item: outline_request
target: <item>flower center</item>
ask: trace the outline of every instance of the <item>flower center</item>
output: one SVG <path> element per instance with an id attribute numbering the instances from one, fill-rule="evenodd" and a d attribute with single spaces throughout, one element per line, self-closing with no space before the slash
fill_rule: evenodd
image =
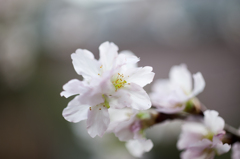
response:
<path id="1" fill-rule="evenodd" d="M 212 141 L 213 137 L 214 137 L 214 133 L 209 132 L 208 134 L 203 137 L 206 138 Z"/>
<path id="2" fill-rule="evenodd" d="M 126 79 L 125 81 L 124 79 L 124 75 L 119 73 L 118 74 L 114 79 L 113 77 L 112 83 L 114 86 L 116 91 L 120 88 L 124 87 L 127 83 Z"/>

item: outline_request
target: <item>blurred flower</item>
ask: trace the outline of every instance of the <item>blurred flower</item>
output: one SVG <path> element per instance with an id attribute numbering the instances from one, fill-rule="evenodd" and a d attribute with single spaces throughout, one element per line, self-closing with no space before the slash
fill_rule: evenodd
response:
<path id="1" fill-rule="evenodd" d="M 35 26 L 30 24 L 31 23 L 27 23 L 25 24 L 21 24 L 14 26 L 8 26 L 8 28 L 0 28 L 1 34 L 0 41 L 2 41 L 0 48 L 1 53 L 0 56 L 0 72 L 2 75 L 4 81 L 10 88 L 14 89 L 18 89 L 25 85 L 29 80 L 32 76 L 35 70 L 36 65 L 37 51 L 36 53 L 37 39 L 36 29 Z"/>
<path id="2" fill-rule="evenodd" d="M 126 146 L 129 152 L 135 157 L 140 157 L 142 156 L 144 152 L 148 152 L 152 149 L 153 145 L 152 141 L 149 138 L 148 140 L 144 139 L 140 139 L 136 140 L 131 140 L 126 143 Z"/>
<path id="3" fill-rule="evenodd" d="M 74 140 L 78 145 L 80 149 L 88 150 L 91 154 L 91 158 L 94 159 L 110 159 L 114 158 L 119 159 L 135 159 L 131 156 L 133 155 L 128 154 L 126 149 L 117 139 L 113 134 L 109 134 L 104 136 L 101 138 L 94 138 L 94 140 L 92 139 L 86 131 L 86 124 L 84 121 L 78 123 L 70 124 L 75 136 L 77 137 L 77 140 Z M 111 107 L 109 110 L 110 111 Z"/>
<path id="4" fill-rule="evenodd" d="M 205 82 L 201 73 L 199 72 L 193 75 L 194 83 L 194 88 L 192 88 L 192 80 L 191 75 L 185 64 L 181 64 L 181 65 L 172 67 L 169 74 L 169 79 L 160 79 L 154 83 L 153 87 L 152 88 L 153 92 L 150 95 L 153 105 L 158 108 L 157 109 L 158 111 L 166 113 L 175 113 L 184 110 L 187 104 L 188 105 L 192 103 L 191 99 L 194 99 L 195 96 L 202 92 L 205 86 Z"/>
<path id="5" fill-rule="evenodd" d="M 181 159 L 207 159 L 205 158 L 213 159 L 215 155 L 215 154 L 220 155 L 229 151 L 231 147 L 231 146 L 227 144 L 223 144 L 222 141 L 224 134 L 225 134 L 224 127 L 225 122 L 222 118 L 218 116 L 218 112 L 217 112 L 213 110 L 208 110 L 204 112 L 204 119 L 203 123 L 191 122 L 185 123 L 182 127 L 182 132 L 180 136 L 180 138 L 177 144 L 178 149 L 182 150 L 186 150 L 181 153 Z"/>
<path id="6" fill-rule="evenodd" d="M 231 155 L 232 159 L 239 159 L 240 157 L 240 142 L 237 142 L 233 144 L 232 149 L 232 157 Z"/>
<path id="7" fill-rule="evenodd" d="M 119 121 L 118 120 L 115 124 L 115 127 L 113 131 L 120 141 L 127 141 L 132 139 L 136 139 L 145 138 L 145 136 L 144 132 L 147 127 L 149 127 L 148 123 L 144 121 L 146 121 L 146 119 L 151 119 L 151 116 L 149 112 L 138 112 L 134 111 L 136 112 L 129 113 L 129 118 L 125 120 Z"/>
<path id="8" fill-rule="evenodd" d="M 152 126 L 155 120 L 154 115 L 155 114 L 157 114 L 157 112 L 153 110 L 141 111 L 137 111 L 129 109 L 121 109 L 121 112 L 117 109 L 110 109 L 110 116 L 112 120 L 111 121 L 109 132 L 113 132 L 118 137 L 120 141 L 127 141 L 126 146 L 129 151 L 133 156 L 137 157 L 141 157 L 144 152 L 147 152 L 151 150 L 153 146 L 153 144 L 151 140 L 147 140 L 145 134 L 145 130 L 151 126 Z"/>
<path id="9" fill-rule="evenodd" d="M 151 67 L 138 68 L 133 66 L 140 60 L 137 57 L 128 52 L 123 53 L 118 55 L 118 48 L 114 43 L 105 42 L 99 46 L 100 54 L 100 58 L 98 61 L 94 59 L 94 55 L 90 51 L 79 49 L 71 55 L 75 70 L 78 74 L 83 76 L 84 80 L 80 81 L 75 79 L 70 81 L 63 86 L 64 91 L 60 95 L 67 97 L 78 94 L 68 105 L 63 111 L 63 115 L 65 119 L 71 122 L 78 122 L 87 119 L 87 129 L 91 137 L 95 137 L 97 135 L 102 137 L 104 133 L 107 129 L 110 122 L 108 108 L 119 108 L 130 107 L 139 110 L 144 110 L 151 107 L 151 103 L 149 97 L 142 87 L 149 83 L 153 80 L 154 74 Z"/>

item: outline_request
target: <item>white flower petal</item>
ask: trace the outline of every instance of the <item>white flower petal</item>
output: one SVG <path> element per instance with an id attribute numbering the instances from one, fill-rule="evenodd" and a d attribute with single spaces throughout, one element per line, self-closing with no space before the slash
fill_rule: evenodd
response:
<path id="1" fill-rule="evenodd" d="M 199 72 L 193 75 L 194 83 L 194 88 L 192 92 L 193 96 L 195 96 L 202 92 L 204 90 L 205 86 L 205 81 L 201 73 Z"/>
<path id="2" fill-rule="evenodd" d="M 208 131 L 203 124 L 194 122 L 187 122 L 189 123 L 185 123 L 182 127 L 182 132 L 178 141 L 177 146 L 179 150 L 181 150 L 189 147 L 198 142 L 202 140 L 203 136 L 207 135 Z"/>
<path id="3" fill-rule="evenodd" d="M 101 77 L 99 76 L 93 79 L 89 85 L 90 85 L 89 89 L 83 94 L 80 97 L 83 104 L 87 104 L 93 106 L 97 105 L 104 102 L 104 100 L 103 95 L 106 94 L 108 94 L 107 95 L 112 93 L 115 92 L 114 86 L 112 84 L 110 78 L 111 80 L 112 71 L 108 71 L 102 76 Z"/>
<path id="4" fill-rule="evenodd" d="M 86 83 L 82 81 L 76 80 L 78 79 L 75 79 L 71 80 L 63 86 L 63 90 L 65 91 L 62 91 L 60 95 L 65 97 L 67 98 L 73 95 L 79 94 L 84 92 L 86 91 L 88 87 Z"/>
<path id="5" fill-rule="evenodd" d="M 116 66 L 120 65 L 121 66 L 123 65 L 127 67 L 128 68 L 135 68 L 137 67 L 137 63 L 140 59 L 137 57 L 130 51 L 124 50 L 126 51 L 121 51 L 118 56 L 116 62 Z"/>
<path id="6" fill-rule="evenodd" d="M 120 109 L 122 109 L 126 107 L 130 107 L 132 103 L 131 97 L 128 92 L 127 93 L 125 89 L 120 89 L 111 96 L 109 96 L 109 100 L 108 101 L 111 108 Z"/>
<path id="7" fill-rule="evenodd" d="M 180 64 L 182 65 L 174 66 L 172 67 L 170 71 L 169 76 L 171 83 L 173 83 L 179 86 L 185 91 L 187 92 L 185 93 L 190 93 L 192 89 L 192 79 L 191 74 L 187 68 L 188 67 L 184 64 Z"/>
<path id="8" fill-rule="evenodd" d="M 118 55 L 118 47 L 113 43 L 105 42 L 101 44 L 99 48 L 100 54 L 100 61 L 102 65 L 102 68 L 104 71 L 112 69 L 112 68 L 114 65 L 116 61 L 116 59 Z"/>
<path id="9" fill-rule="evenodd" d="M 134 138 L 134 134 L 130 129 L 131 123 L 132 125 L 135 119 L 135 114 L 131 116 L 132 117 L 127 120 L 119 122 L 118 123 L 114 130 L 114 132 L 116 136 L 117 137 L 118 137 L 120 141 L 126 141 L 130 140 Z"/>
<path id="10" fill-rule="evenodd" d="M 118 72 L 118 68 L 115 69 L 110 71 L 106 71 L 103 76 L 101 76 L 98 80 L 97 77 L 95 81 L 92 82 L 96 83 L 92 85 L 95 87 L 99 87 L 101 90 L 102 94 L 108 94 L 106 95 L 113 94 L 115 92 L 115 88 L 111 81 L 111 79 L 114 73 L 115 74 L 117 70 Z"/>
<path id="11" fill-rule="evenodd" d="M 215 149 L 217 154 L 220 155 L 221 155 L 228 152 L 230 150 L 231 146 L 227 144 L 223 144 L 221 140 L 222 139 L 217 136 L 214 136 L 213 139 L 213 146 Z"/>
<path id="12" fill-rule="evenodd" d="M 148 84 L 150 84 L 153 80 L 155 73 L 152 72 L 152 67 L 148 66 L 144 66 L 146 67 L 142 67 L 136 68 L 128 69 L 124 75 L 126 76 L 126 81 L 129 83 L 133 83 L 137 84 L 142 87 L 143 87 Z"/>
<path id="13" fill-rule="evenodd" d="M 110 117 L 110 124 L 107 131 L 109 132 L 113 132 L 116 127 L 118 126 L 119 122 L 126 121 L 124 120 L 129 120 L 130 118 L 129 114 L 130 115 L 133 114 L 132 109 L 127 108 L 123 109 L 113 109 L 112 107 L 108 109 Z"/>
<path id="14" fill-rule="evenodd" d="M 97 88 L 90 88 L 83 94 L 79 97 L 80 99 L 82 104 L 84 104 L 94 106 L 104 102 L 104 99 L 101 92 L 101 88 L 100 90 L 99 87 L 95 87 Z"/>
<path id="15" fill-rule="evenodd" d="M 94 77 L 97 77 L 100 72 L 100 65 L 98 61 L 94 59 L 94 57 L 92 53 L 90 51 L 86 50 L 79 49 L 75 51 L 77 52 L 72 54 L 71 53 L 72 62 L 75 70 L 78 74 L 83 76 L 86 80 L 88 80 Z"/>
<path id="16" fill-rule="evenodd" d="M 90 108 L 92 109 L 88 111 L 87 127 L 89 135 L 93 138 L 98 135 L 98 136 L 102 137 L 105 132 L 107 129 L 110 122 L 110 120 L 108 110 L 106 107 L 100 106 L 95 106 Z"/>
<path id="17" fill-rule="evenodd" d="M 216 148 L 216 151 L 218 155 L 221 155 L 228 152 L 231 148 L 231 146 L 227 144 L 224 144 L 220 143 L 222 144 L 217 144 L 215 148 Z"/>
<path id="18" fill-rule="evenodd" d="M 182 152 L 181 155 L 181 159 L 214 159 L 215 153 L 214 151 L 213 151 L 209 153 L 205 153 L 205 152 L 198 149 L 187 149 L 187 150 Z"/>
<path id="19" fill-rule="evenodd" d="M 149 138 L 148 140 L 144 139 L 139 139 L 141 140 L 131 140 L 126 143 L 126 146 L 128 150 L 130 153 L 131 154 L 135 157 L 140 157 L 142 156 L 144 152 L 148 152 L 152 149 L 153 145 L 152 141 Z"/>
<path id="20" fill-rule="evenodd" d="M 212 146 L 212 141 L 211 141 L 207 139 L 203 139 L 195 143 L 193 143 L 190 147 L 190 148 L 195 149 L 203 150 L 207 148 L 210 148 L 211 144 Z"/>
<path id="21" fill-rule="evenodd" d="M 174 87 L 168 79 L 159 79 L 155 81 L 152 87 L 153 92 L 161 95 L 162 94 L 167 94 L 171 92 L 173 89 L 174 91 Z"/>
<path id="22" fill-rule="evenodd" d="M 168 80 L 158 80 L 156 84 L 158 89 L 163 89 L 162 93 L 161 90 L 157 90 L 150 94 L 151 99 L 154 106 L 157 107 L 158 111 L 170 114 L 182 111 L 185 107 L 185 103 L 189 98 L 183 91 L 180 87 L 171 88 L 171 85 Z M 156 87 L 155 88 L 156 90 Z"/>
<path id="23" fill-rule="evenodd" d="M 150 108 L 151 107 L 151 103 L 150 99 L 148 95 L 142 87 L 134 83 L 130 83 L 130 85 L 129 85 L 124 88 L 121 88 L 124 90 L 129 94 L 132 102 L 130 107 L 137 110 L 145 110 Z"/>
<path id="24" fill-rule="evenodd" d="M 204 123 L 206 126 L 212 133 L 217 134 L 223 130 L 224 129 L 225 121 L 223 120 L 224 119 L 218 116 L 219 113 L 217 111 L 213 110 L 206 110 L 204 113 Z"/>
<path id="25" fill-rule="evenodd" d="M 87 119 L 88 109 L 89 111 L 89 105 L 86 105 L 80 104 L 79 100 L 79 96 L 76 96 L 74 99 L 69 102 L 67 107 L 64 109 L 62 114 L 65 119 L 70 122 L 76 123 L 77 122 Z"/>

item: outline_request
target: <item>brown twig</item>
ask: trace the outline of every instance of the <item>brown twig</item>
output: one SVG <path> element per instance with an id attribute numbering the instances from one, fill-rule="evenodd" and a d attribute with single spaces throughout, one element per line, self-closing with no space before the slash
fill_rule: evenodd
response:
<path id="1" fill-rule="evenodd" d="M 194 111 L 190 113 L 182 113 L 170 114 L 160 113 L 160 112 L 156 115 L 154 116 L 155 120 L 155 123 L 154 121 L 153 125 L 164 122 L 164 121 L 169 120 L 173 120 L 177 119 L 184 120 L 191 115 L 203 117 L 204 116 L 203 112 L 207 110 L 207 107 L 201 103 L 201 111 Z M 226 143 L 232 144 L 238 141 L 240 142 L 240 131 L 233 127 L 225 123 L 225 125 L 224 129 L 226 132 L 225 138 L 224 138 L 223 142 Z"/>

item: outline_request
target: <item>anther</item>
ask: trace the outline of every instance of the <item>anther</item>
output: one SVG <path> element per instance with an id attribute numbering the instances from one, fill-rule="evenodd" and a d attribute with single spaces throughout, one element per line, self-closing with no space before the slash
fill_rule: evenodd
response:
<path id="1" fill-rule="evenodd" d="M 101 108 L 98 109 L 101 110 Z"/>
<path id="2" fill-rule="evenodd" d="M 88 109 L 92 110 L 91 107 Z"/>

